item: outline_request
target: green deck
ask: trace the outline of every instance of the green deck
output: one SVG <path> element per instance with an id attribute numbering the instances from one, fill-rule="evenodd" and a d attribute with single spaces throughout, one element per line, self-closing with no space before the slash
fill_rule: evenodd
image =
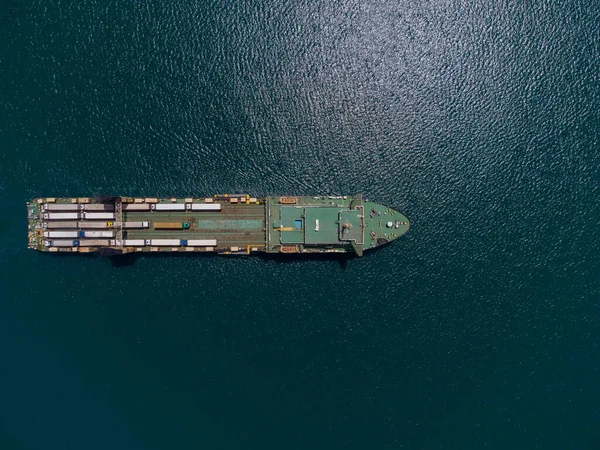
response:
<path id="1" fill-rule="evenodd" d="M 408 231 L 409 225 L 408 219 L 397 211 L 379 204 L 362 200 L 361 196 L 355 197 L 297 197 L 297 204 L 291 205 L 281 204 L 278 198 L 266 198 L 267 252 L 280 252 L 282 247 L 301 252 L 355 252 L 360 255 L 365 250 L 379 246 L 396 238 Z M 301 229 L 296 226 L 298 220 L 301 224 Z M 386 225 L 392 220 L 392 228 Z"/>

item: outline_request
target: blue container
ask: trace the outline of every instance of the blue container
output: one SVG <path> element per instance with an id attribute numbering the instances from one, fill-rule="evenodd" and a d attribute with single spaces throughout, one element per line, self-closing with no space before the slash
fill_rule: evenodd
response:
<path id="1" fill-rule="evenodd" d="M 73 242 L 73 246 L 78 246 L 80 245 L 80 241 L 78 240 L 74 240 Z"/>
<path id="2" fill-rule="evenodd" d="M 83 231 L 79 231 L 79 237 L 83 238 L 85 236 L 85 232 Z"/>
<path id="3" fill-rule="evenodd" d="M 182 245 L 183 246 L 187 246 L 188 241 L 184 239 L 184 240 L 181 241 Z"/>

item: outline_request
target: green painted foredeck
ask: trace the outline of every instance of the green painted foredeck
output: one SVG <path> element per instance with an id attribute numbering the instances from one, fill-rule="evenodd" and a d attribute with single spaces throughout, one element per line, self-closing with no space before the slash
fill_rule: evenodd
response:
<path id="1" fill-rule="evenodd" d="M 373 202 L 364 201 L 365 219 L 365 242 L 363 246 L 365 250 L 376 247 L 378 239 L 383 239 L 391 241 L 401 236 L 407 232 L 410 226 L 410 223 L 407 217 L 401 213 L 393 209 Z M 392 227 L 387 227 L 388 222 L 392 222 Z"/>

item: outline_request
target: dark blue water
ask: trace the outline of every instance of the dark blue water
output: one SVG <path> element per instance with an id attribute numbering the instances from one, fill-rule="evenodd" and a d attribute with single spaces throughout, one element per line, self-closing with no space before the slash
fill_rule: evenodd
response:
<path id="1" fill-rule="evenodd" d="M 591 1 L 550 2 L 418 1 L 152 1 L 4 1 L 0 13 L 0 279 L 0 449 L 461 449 L 600 449 L 600 187 L 600 3 Z M 130 264 L 114 264 L 106 258 L 46 256 L 26 249 L 26 200 L 38 196 L 148 195 L 202 195 L 222 192 L 265 194 L 363 194 L 405 212 L 414 223 L 408 235 L 378 253 L 348 261 L 143 257 Z"/>

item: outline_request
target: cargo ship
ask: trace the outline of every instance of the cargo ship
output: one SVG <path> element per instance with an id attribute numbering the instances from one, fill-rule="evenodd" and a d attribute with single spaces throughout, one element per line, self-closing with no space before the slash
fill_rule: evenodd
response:
<path id="1" fill-rule="evenodd" d="M 362 195 L 348 196 L 301 196 L 255 197 L 245 194 L 225 194 L 199 198 L 147 198 L 119 197 L 37 198 L 27 203 L 28 215 L 28 248 L 46 252 L 99 253 L 106 255 L 115 255 L 139 252 L 211 252 L 230 255 L 246 255 L 255 253 L 286 254 L 350 253 L 362 256 L 365 251 L 380 247 L 396 239 L 408 231 L 410 223 L 406 216 L 392 208 L 363 199 Z"/>

